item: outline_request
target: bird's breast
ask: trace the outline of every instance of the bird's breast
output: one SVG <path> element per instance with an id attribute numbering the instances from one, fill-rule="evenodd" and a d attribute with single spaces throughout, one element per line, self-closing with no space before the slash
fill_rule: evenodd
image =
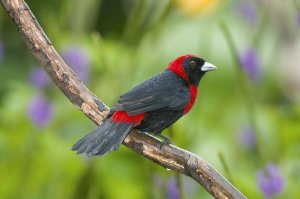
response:
<path id="1" fill-rule="evenodd" d="M 193 85 L 191 85 L 189 86 L 190 92 L 190 99 L 186 106 L 185 105 L 184 112 L 182 113 L 186 114 L 191 110 L 194 104 L 197 97 L 198 89 L 197 91 L 197 86 Z"/>

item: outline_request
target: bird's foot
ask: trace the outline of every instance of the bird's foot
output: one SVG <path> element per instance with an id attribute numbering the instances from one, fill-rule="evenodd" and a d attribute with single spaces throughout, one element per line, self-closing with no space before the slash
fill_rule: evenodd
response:
<path id="1" fill-rule="evenodd" d="M 157 134 L 156 136 L 160 138 L 162 138 L 162 142 L 160 144 L 159 148 L 161 149 L 164 145 L 168 145 L 172 143 L 170 138 L 167 137 L 161 134 Z"/>

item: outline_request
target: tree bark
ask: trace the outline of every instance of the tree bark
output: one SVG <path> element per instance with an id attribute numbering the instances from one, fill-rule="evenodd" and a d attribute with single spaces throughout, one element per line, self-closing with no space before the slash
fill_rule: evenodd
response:
<path id="1" fill-rule="evenodd" d="M 81 111 L 96 124 L 100 125 L 110 109 L 90 91 L 80 80 L 67 64 L 63 61 L 42 29 L 26 3 L 22 0 L 1 0 L 1 4 L 6 11 L 32 53 L 38 59 L 42 66 L 56 85 L 68 98 Z M 173 145 L 165 145 L 160 148 L 162 142 L 154 137 L 145 133 L 141 133 L 133 129 L 124 141 L 123 144 L 137 153 L 164 167 L 191 177 L 199 183 L 214 197 L 220 199 L 242 199 L 247 198 L 240 192 L 215 169 L 199 156 L 179 148 Z"/>

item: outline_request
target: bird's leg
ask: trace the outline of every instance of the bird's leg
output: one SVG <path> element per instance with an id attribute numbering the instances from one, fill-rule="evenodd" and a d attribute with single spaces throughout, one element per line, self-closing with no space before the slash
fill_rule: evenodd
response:
<path id="1" fill-rule="evenodd" d="M 160 133 L 156 133 L 158 134 L 154 135 L 160 138 L 162 138 L 162 143 L 161 143 L 159 148 L 161 149 L 163 145 L 168 145 L 172 143 L 170 138 L 169 138 L 165 136 Z"/>

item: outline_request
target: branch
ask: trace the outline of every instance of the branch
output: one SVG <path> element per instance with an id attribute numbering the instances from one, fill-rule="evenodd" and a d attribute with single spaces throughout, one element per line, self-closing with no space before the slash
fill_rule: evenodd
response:
<path id="1" fill-rule="evenodd" d="M 65 62 L 61 58 L 47 37 L 35 18 L 27 4 L 22 0 L 1 0 L 2 5 L 9 15 L 12 21 L 23 38 L 30 50 L 39 61 L 45 70 L 57 86 L 69 99 L 76 106 L 90 119 L 97 124 L 100 124 L 107 114 L 110 109 L 92 93 L 88 89 L 80 80 Z M 221 199 L 243 199 L 247 198 L 241 193 L 201 157 L 172 145 L 165 145 L 160 149 L 161 142 L 157 139 L 145 133 L 140 133 L 133 129 L 123 142 L 123 144 L 139 154 L 164 167 L 181 173 L 191 177 L 202 185 L 213 197 Z"/>

